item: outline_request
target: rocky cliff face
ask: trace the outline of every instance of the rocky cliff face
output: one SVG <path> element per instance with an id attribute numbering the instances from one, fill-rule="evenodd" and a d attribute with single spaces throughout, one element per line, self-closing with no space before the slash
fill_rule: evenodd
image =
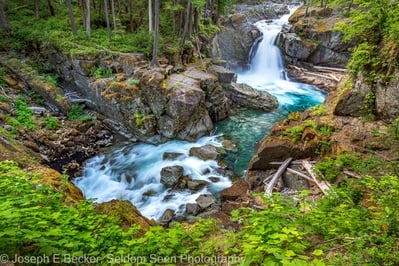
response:
<path id="1" fill-rule="evenodd" d="M 289 21 L 292 25 L 285 28 L 279 35 L 276 42 L 282 51 L 286 62 L 296 65 L 304 65 L 308 64 L 335 67 L 345 67 L 350 57 L 349 49 L 353 47 L 353 43 L 344 43 L 342 40 L 342 34 L 334 29 L 337 22 L 343 20 L 339 16 L 339 10 L 329 8 L 311 7 L 301 7 L 290 17 Z"/>
<path id="2" fill-rule="evenodd" d="M 367 82 L 365 77 L 361 75 L 358 75 L 355 80 L 354 84 L 343 92 L 338 99 L 338 102 L 333 113 L 336 115 L 347 116 L 362 116 L 373 115 L 387 122 L 392 122 L 399 117 L 399 71 L 396 71 L 393 75 L 392 79 L 388 81 L 380 79 L 374 85 Z"/>

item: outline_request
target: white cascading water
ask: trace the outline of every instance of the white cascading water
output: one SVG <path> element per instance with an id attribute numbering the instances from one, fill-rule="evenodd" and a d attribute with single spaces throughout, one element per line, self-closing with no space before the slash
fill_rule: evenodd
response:
<path id="1" fill-rule="evenodd" d="M 189 150 L 193 147 L 198 147 L 210 144 L 217 147 L 221 147 L 221 143 L 216 140 L 216 136 L 211 137 L 203 137 L 194 143 L 174 140 L 160 145 L 154 145 L 141 143 L 123 147 L 106 154 L 95 157 L 86 162 L 82 177 L 75 178 L 74 182 L 84 193 L 85 197 L 93 199 L 97 202 L 105 202 L 114 199 L 122 199 L 131 201 L 141 212 L 144 216 L 158 220 L 166 209 L 173 209 L 178 216 L 184 213 L 186 203 L 194 203 L 200 194 L 219 193 L 222 189 L 231 185 L 231 180 L 218 172 L 219 167 L 216 160 L 203 160 L 189 155 Z M 162 168 L 168 166 L 180 166 L 184 168 L 184 174 L 194 180 L 203 180 L 209 182 L 209 186 L 195 192 L 186 189 L 178 190 L 167 189 L 160 181 Z M 178 158 L 171 160 L 162 160 L 165 152 L 182 153 Z"/>
<path id="2" fill-rule="evenodd" d="M 172 141 L 159 145 L 154 145 L 141 143 L 123 147 L 93 158 L 87 161 L 82 176 L 75 179 L 74 183 L 83 191 L 86 199 L 93 199 L 97 202 L 105 202 L 114 199 L 123 199 L 131 201 L 141 212 L 144 216 L 158 220 L 166 209 L 173 209 L 178 216 L 184 214 L 186 203 L 194 203 L 200 194 L 219 193 L 222 189 L 230 186 L 231 182 L 229 178 L 220 174 L 218 163 L 213 160 L 202 160 L 188 155 L 190 148 L 211 144 L 217 147 L 222 146 L 215 136 L 204 137 L 193 143 L 181 141 Z M 289 15 L 286 15 L 271 22 L 261 21 L 256 24 L 263 33 L 263 40 L 258 44 L 258 48 L 252 62 L 252 66 L 250 70 L 244 73 L 239 73 L 238 78 L 239 82 L 248 84 L 260 90 L 266 90 L 278 97 L 280 108 L 278 112 L 267 114 L 271 125 L 278 119 L 282 118 L 280 113 L 287 109 L 296 109 L 290 107 L 298 105 L 310 106 L 322 102 L 325 95 L 314 86 L 286 81 L 283 74 L 283 65 L 279 49 L 274 45 L 274 41 L 283 24 L 287 23 Z M 161 169 L 167 166 L 177 166 L 184 167 L 184 174 L 194 180 L 203 180 L 208 181 L 210 185 L 196 192 L 188 190 L 174 190 L 166 188 L 160 181 Z M 164 152 L 183 153 L 180 157 L 173 160 L 163 160 Z M 254 124 L 262 124 L 252 121 L 253 125 L 248 127 L 248 131 L 254 128 Z M 252 132 L 245 132 L 246 136 L 252 135 Z M 237 141 L 244 140 L 241 136 Z M 264 135 L 268 132 L 259 132 Z"/>

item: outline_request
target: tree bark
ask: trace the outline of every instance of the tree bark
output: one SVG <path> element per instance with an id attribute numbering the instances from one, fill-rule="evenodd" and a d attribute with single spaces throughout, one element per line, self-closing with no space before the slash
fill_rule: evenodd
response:
<path id="1" fill-rule="evenodd" d="M 108 41 L 111 41 L 111 32 L 109 18 L 108 4 L 108 0 L 104 0 L 104 10 L 106 19 L 107 33 L 108 37 Z"/>
<path id="2" fill-rule="evenodd" d="M 153 30 L 153 17 L 152 12 L 153 14 L 152 7 L 152 0 L 148 0 L 148 8 L 149 24 L 149 31 L 152 32 Z"/>
<path id="3" fill-rule="evenodd" d="M 133 12 L 133 0 L 129 0 L 129 17 L 130 31 L 133 32 L 134 30 Z"/>
<path id="4" fill-rule="evenodd" d="M 87 37 L 90 38 L 91 36 L 91 16 L 90 18 L 91 14 L 90 5 L 90 0 L 86 0 L 85 2 L 86 6 L 86 15 L 85 19 L 86 33 Z"/>
<path id="5" fill-rule="evenodd" d="M 74 17 L 72 6 L 71 0 L 66 0 L 67 5 L 68 9 L 69 17 L 72 31 L 73 35 L 76 35 L 77 33 L 76 26 L 75 22 Z"/>
<path id="6" fill-rule="evenodd" d="M 111 11 L 113 19 L 113 25 L 114 31 L 116 34 L 117 29 L 116 20 L 115 9 L 115 5 L 114 0 L 111 0 Z"/>
<path id="7" fill-rule="evenodd" d="M 158 42 L 159 24 L 159 0 L 155 0 L 155 4 L 154 8 L 155 10 L 154 17 L 155 21 L 154 34 L 153 55 L 151 63 L 151 66 L 158 66 L 157 52 L 158 50 Z"/>
<path id="8" fill-rule="evenodd" d="M 7 32 L 9 29 L 8 23 L 6 18 L 4 10 L 3 3 L 4 2 L 0 1 L 0 27 L 2 28 L 3 32 Z"/>
<path id="9" fill-rule="evenodd" d="M 186 37 L 188 33 L 190 20 L 191 10 L 191 0 L 188 0 L 187 4 L 186 15 L 185 20 L 184 27 L 181 40 L 182 42 L 182 44 L 184 44 Z"/>
<path id="10" fill-rule="evenodd" d="M 39 4 L 40 6 L 39 0 L 35 0 L 34 2 L 35 14 L 35 18 L 38 19 L 40 18 L 39 11 Z"/>
<path id="11" fill-rule="evenodd" d="M 55 13 L 54 8 L 52 4 L 52 1 L 51 0 L 47 0 L 48 4 L 48 6 L 50 13 L 51 16 L 55 16 Z"/>

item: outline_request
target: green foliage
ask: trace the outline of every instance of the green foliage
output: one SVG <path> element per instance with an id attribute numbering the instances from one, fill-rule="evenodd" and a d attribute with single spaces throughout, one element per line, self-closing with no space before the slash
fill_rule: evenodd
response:
<path id="1" fill-rule="evenodd" d="M 45 79 L 47 82 L 56 86 L 58 85 L 58 77 L 59 79 L 58 75 L 47 75 L 46 74 Z"/>
<path id="2" fill-rule="evenodd" d="M 106 67 L 98 67 L 94 69 L 93 69 L 91 73 L 91 77 L 92 76 L 99 79 L 100 78 L 107 78 L 112 77 L 112 70 Z"/>
<path id="3" fill-rule="evenodd" d="M 44 100 L 40 94 L 33 90 L 29 90 L 28 93 L 29 98 L 35 102 L 35 103 L 40 104 L 44 104 Z"/>
<path id="4" fill-rule="evenodd" d="M 283 132 L 283 135 L 289 137 L 292 141 L 294 143 L 299 142 L 297 141 L 301 140 L 304 129 L 304 126 L 302 125 L 297 125 L 299 126 L 294 126 L 289 128 Z"/>
<path id="5" fill-rule="evenodd" d="M 399 140 L 399 117 L 397 118 L 390 124 L 389 129 L 390 135 L 394 138 L 392 139 Z"/>
<path id="6" fill-rule="evenodd" d="M 3 80 L 3 76 L 6 72 L 6 69 L 4 67 L 0 67 L 0 86 L 4 86 L 6 83 L 4 79 Z"/>
<path id="7" fill-rule="evenodd" d="M 51 130 L 59 128 L 59 124 L 57 118 L 55 117 L 50 116 L 45 118 L 45 128 L 49 130 Z"/>
<path id="8" fill-rule="evenodd" d="M 375 118 L 376 109 L 375 102 L 376 98 L 375 94 L 371 91 L 370 91 L 365 95 L 363 105 L 362 104 L 361 109 L 365 114 L 362 118 L 366 120 L 374 120 Z"/>
<path id="9" fill-rule="evenodd" d="M 135 86 L 139 86 L 140 84 L 140 80 L 138 79 L 128 79 L 127 82 L 128 85 L 133 86 L 133 85 Z"/>
<path id="10" fill-rule="evenodd" d="M 16 114 L 16 119 L 20 125 L 24 126 L 25 129 L 33 131 L 36 128 L 35 123 L 32 117 L 33 116 L 33 112 L 29 108 L 29 107 L 25 101 L 21 99 L 17 99 L 16 102 L 15 112 Z"/>
<path id="11" fill-rule="evenodd" d="M 352 8 L 350 15 L 350 23 L 338 23 L 336 29 L 344 33 L 344 41 L 357 40 L 357 46 L 353 52 L 351 60 L 348 66 L 353 77 L 362 74 L 368 82 L 374 83 L 381 79 L 391 80 L 393 71 L 399 67 L 398 57 L 396 56 L 399 51 L 398 31 L 399 19 L 399 7 L 394 0 L 373 1 L 369 0 L 354 0 L 356 8 Z"/>
<path id="12" fill-rule="evenodd" d="M 325 106 L 323 103 L 321 104 L 311 108 L 312 114 L 316 116 L 321 116 L 326 114 Z"/>
<path id="13" fill-rule="evenodd" d="M 153 34 L 148 31 L 148 29 L 142 28 L 135 35 L 134 41 L 133 39 L 132 41 L 132 45 L 136 51 L 142 53 L 148 57 L 152 56 L 153 42 Z M 160 50 L 162 47 L 162 40 L 160 37 L 159 41 L 159 45 L 158 43 Z"/>
<path id="14" fill-rule="evenodd" d="M 88 121 L 91 120 L 91 116 L 87 115 L 86 116 L 83 112 L 83 106 L 82 106 L 78 104 L 73 104 L 69 113 L 68 114 L 68 118 L 72 120 Z"/>

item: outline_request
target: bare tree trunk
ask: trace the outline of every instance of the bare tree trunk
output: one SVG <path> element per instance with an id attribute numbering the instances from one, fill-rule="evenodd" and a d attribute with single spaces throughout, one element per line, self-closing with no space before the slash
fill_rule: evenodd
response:
<path id="1" fill-rule="evenodd" d="M 115 9 L 115 5 L 114 0 L 111 0 L 111 9 L 113 20 L 113 25 L 114 31 L 116 34 L 117 28 L 116 22 Z"/>
<path id="2" fill-rule="evenodd" d="M 69 17 L 71 25 L 71 27 L 73 35 L 76 35 L 77 33 L 76 26 L 75 22 L 74 17 L 72 6 L 71 0 L 66 0 L 67 5 L 68 9 Z"/>
<path id="3" fill-rule="evenodd" d="M 48 4 L 48 6 L 50 13 L 51 16 L 55 16 L 55 13 L 54 8 L 52 4 L 52 1 L 51 0 L 47 0 Z"/>
<path id="4" fill-rule="evenodd" d="M 130 27 L 130 31 L 133 32 L 134 28 L 133 13 L 133 0 L 129 0 L 129 17 Z"/>
<path id="5" fill-rule="evenodd" d="M 153 14 L 152 7 L 152 0 L 148 0 L 148 10 L 149 14 L 148 12 L 149 20 L 149 31 L 152 32 L 153 30 L 153 17 L 152 12 Z"/>
<path id="6" fill-rule="evenodd" d="M 35 0 L 34 2 L 35 14 L 35 18 L 38 19 L 40 18 L 39 11 L 39 4 L 40 6 L 39 0 Z"/>
<path id="7" fill-rule="evenodd" d="M 153 51 L 153 55 L 151 63 L 151 66 L 158 66 L 157 54 L 158 48 L 158 42 L 159 24 L 159 0 L 155 0 L 155 4 L 154 9 L 155 9 L 154 18 L 155 22 L 154 29 L 154 38 Z"/>
<path id="8" fill-rule="evenodd" d="M 87 37 L 90 38 L 91 36 L 91 15 L 90 4 L 90 0 L 86 0 L 85 3 L 86 1 L 86 15 L 85 19 L 86 33 Z"/>
<path id="9" fill-rule="evenodd" d="M 3 32 L 7 32 L 9 28 L 9 27 L 5 14 L 3 6 L 3 2 L 1 0 L 0 3 L 0 27 L 2 28 Z"/>
<path id="10" fill-rule="evenodd" d="M 188 0 L 187 5 L 185 21 L 182 37 L 181 39 L 182 43 L 183 44 L 184 44 L 186 37 L 188 33 L 190 20 L 191 10 L 191 0 Z"/>
<path id="11" fill-rule="evenodd" d="M 111 32 L 109 18 L 108 4 L 108 0 L 104 0 L 104 10 L 105 14 L 106 22 L 107 29 L 108 41 L 111 41 Z"/>

